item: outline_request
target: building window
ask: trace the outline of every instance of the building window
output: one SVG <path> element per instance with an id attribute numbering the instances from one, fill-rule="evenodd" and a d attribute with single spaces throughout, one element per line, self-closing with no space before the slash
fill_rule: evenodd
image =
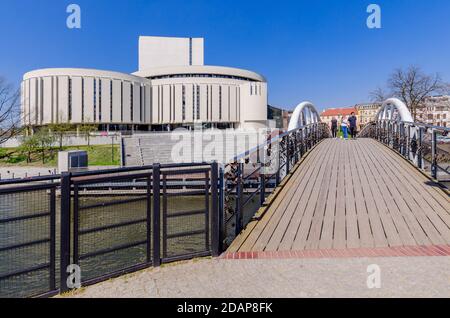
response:
<path id="1" fill-rule="evenodd" d="M 219 119 L 222 120 L 222 86 L 219 86 Z"/>
<path id="2" fill-rule="evenodd" d="M 123 82 L 121 82 L 121 122 L 123 122 Z"/>
<path id="3" fill-rule="evenodd" d="M 96 79 L 94 79 L 93 86 L 94 92 L 93 97 L 94 113 L 94 120 L 93 118 L 94 122 L 96 120 L 97 110 L 96 100 L 97 94 L 97 89 L 96 85 L 97 83 Z"/>
<path id="4" fill-rule="evenodd" d="M 229 85 L 228 87 L 228 120 L 232 119 L 231 118 L 231 89 Z"/>
<path id="5" fill-rule="evenodd" d="M 72 120 L 72 80 L 73 79 L 69 78 L 68 83 L 68 115 L 69 121 Z"/>
<path id="6" fill-rule="evenodd" d="M 103 120 L 102 119 L 102 81 L 103 80 L 99 79 L 99 121 Z"/>
<path id="7" fill-rule="evenodd" d="M 130 104 L 131 120 L 133 123 L 134 117 L 134 86 L 132 83 L 130 86 Z"/>
<path id="8" fill-rule="evenodd" d="M 193 42 L 192 38 L 189 38 L 189 65 L 192 65 L 193 61 L 192 55 L 193 57 L 193 52 L 192 48 Z"/>
<path id="9" fill-rule="evenodd" d="M 143 101 L 144 97 L 143 92 L 143 88 L 141 84 L 140 87 L 140 121 L 142 124 L 143 118 Z"/>
<path id="10" fill-rule="evenodd" d="M 84 78 L 82 78 L 81 81 L 81 87 L 82 85 L 81 92 L 82 90 L 81 95 L 82 95 L 81 97 L 82 101 L 81 105 L 82 115 L 81 113 L 82 122 L 84 122 L 84 105 L 85 107 L 84 102 Z"/>
<path id="11" fill-rule="evenodd" d="M 110 84 L 110 122 L 114 121 L 113 120 L 113 81 L 111 81 Z"/>
<path id="12" fill-rule="evenodd" d="M 185 121 L 186 119 L 186 94 L 185 87 L 183 84 L 182 89 L 182 120 Z"/>
<path id="13" fill-rule="evenodd" d="M 193 85 L 192 88 L 192 118 L 193 120 L 196 118 L 196 114 L 195 97 L 195 85 Z"/>
<path id="14" fill-rule="evenodd" d="M 207 120 L 210 119 L 209 113 L 210 103 L 210 98 L 209 100 L 210 92 L 209 94 L 210 90 L 210 86 L 209 85 L 205 88 L 207 88 L 206 94 L 207 92 L 206 99 L 206 109 L 207 113 L 206 116 Z"/>
<path id="15" fill-rule="evenodd" d="M 196 112 L 197 120 L 200 120 L 200 87 L 198 84 L 196 87 Z"/>

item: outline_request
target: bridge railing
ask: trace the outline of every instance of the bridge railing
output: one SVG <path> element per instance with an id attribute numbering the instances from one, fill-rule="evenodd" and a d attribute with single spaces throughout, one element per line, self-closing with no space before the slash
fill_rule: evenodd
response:
<path id="1" fill-rule="evenodd" d="M 219 252 L 218 191 L 218 163 L 207 163 L 155 165 L 63 174 L 52 176 L 0 181 L 0 297 L 15 297 L 48 296 L 67 291 L 72 288 L 92 284 L 109 278 L 163 263 L 210 255 L 217 256 Z"/>
<path id="2" fill-rule="evenodd" d="M 269 135 L 266 142 L 234 158 L 232 162 L 219 169 L 219 204 L 221 231 L 221 250 L 225 249 L 251 220 L 255 218 L 255 214 L 264 203 L 268 197 L 289 173 L 294 166 L 304 157 L 307 152 L 323 139 L 331 136 L 329 126 L 319 122 L 286 132 Z"/>
<path id="3" fill-rule="evenodd" d="M 377 140 L 396 151 L 418 168 L 430 174 L 431 177 L 437 180 L 445 182 L 450 181 L 450 127 L 435 126 L 419 123 L 385 119 L 372 122 L 366 125 L 361 131 L 359 137 L 369 137 Z"/>

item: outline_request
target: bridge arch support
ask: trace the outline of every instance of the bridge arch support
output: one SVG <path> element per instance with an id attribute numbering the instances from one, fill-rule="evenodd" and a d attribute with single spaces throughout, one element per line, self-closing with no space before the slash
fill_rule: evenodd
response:
<path id="1" fill-rule="evenodd" d="M 390 98 L 384 101 L 378 112 L 376 116 L 376 120 L 396 120 L 406 122 L 413 122 L 412 116 L 409 110 L 405 104 L 400 100 L 396 98 Z"/>
<path id="2" fill-rule="evenodd" d="M 290 131 L 311 124 L 318 123 L 321 121 L 320 116 L 314 105 L 310 101 L 306 101 L 301 103 L 296 107 L 290 120 L 288 130 Z"/>

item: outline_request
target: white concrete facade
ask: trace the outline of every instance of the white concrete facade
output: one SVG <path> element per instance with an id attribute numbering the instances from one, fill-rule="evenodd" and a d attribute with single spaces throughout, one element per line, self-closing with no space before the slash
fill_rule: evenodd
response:
<path id="1" fill-rule="evenodd" d="M 196 123 L 226 124 L 236 128 L 258 128 L 267 126 L 267 83 L 264 77 L 254 72 L 234 68 L 203 65 L 203 39 L 193 39 L 140 37 L 140 70 L 131 75 L 121 73 L 88 69 L 57 68 L 37 70 L 25 74 L 22 83 L 22 100 L 23 124 L 27 126 L 43 126 L 53 123 L 70 123 L 76 125 L 86 123 L 102 125 L 147 125 L 150 130 L 152 126 L 171 125 L 192 125 Z M 162 55 L 174 51 L 167 59 Z M 186 41 L 188 49 L 188 58 L 186 62 Z M 166 65 L 172 61 L 175 65 Z"/>
<path id="2" fill-rule="evenodd" d="M 204 38 L 185 38 L 167 37 L 141 36 L 139 39 L 139 70 L 145 70 L 159 67 L 174 66 L 204 65 Z"/>

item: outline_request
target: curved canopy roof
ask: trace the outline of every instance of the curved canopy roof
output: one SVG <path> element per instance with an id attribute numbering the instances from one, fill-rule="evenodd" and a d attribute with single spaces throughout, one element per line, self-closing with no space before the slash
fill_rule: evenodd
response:
<path id="1" fill-rule="evenodd" d="M 227 76 L 231 76 L 239 78 L 243 78 L 248 80 L 260 82 L 266 82 L 266 80 L 263 76 L 251 71 L 236 68 L 217 66 L 171 66 L 167 67 L 155 68 L 139 71 L 132 74 L 134 75 L 151 79 L 154 78 L 168 76 L 179 75 L 202 74 L 207 74 Z"/>

